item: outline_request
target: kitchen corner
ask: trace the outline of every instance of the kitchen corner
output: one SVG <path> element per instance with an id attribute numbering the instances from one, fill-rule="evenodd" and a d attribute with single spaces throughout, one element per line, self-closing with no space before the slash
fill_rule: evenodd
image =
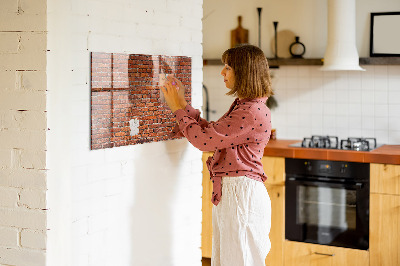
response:
<path id="1" fill-rule="evenodd" d="M 331 0 L 327 1 L 293 2 L 289 5 L 275 2 L 252 3 L 237 1 L 228 3 L 236 8 L 230 10 L 212 0 L 204 1 L 203 38 L 204 47 L 203 60 L 204 85 L 208 88 L 209 98 L 206 109 L 210 111 L 210 120 L 215 121 L 224 114 L 232 101 L 225 96 L 226 91 L 219 81 L 220 62 L 219 55 L 229 44 L 229 31 L 235 27 L 237 15 L 243 16 L 243 27 L 250 30 L 249 43 L 258 43 L 267 57 L 273 78 L 272 84 L 278 106 L 271 109 L 271 124 L 277 131 L 278 140 L 269 140 L 262 159 L 263 168 L 268 177 L 264 184 L 271 199 L 272 215 L 270 238 L 272 247 L 265 261 L 266 266 L 330 265 L 373 266 L 389 266 L 400 265 L 400 156 L 400 69 L 399 52 L 390 52 L 384 57 L 375 53 L 376 41 L 389 45 L 388 38 L 373 38 L 382 34 L 391 38 L 395 23 L 380 27 L 372 18 L 399 15 L 400 1 L 385 0 L 385 6 L 372 0 L 359 1 Z M 207 151 L 203 156 L 203 187 L 202 254 L 205 259 L 211 257 L 212 221 L 211 187 L 205 161 L 212 153 Z M 304 47 L 304 58 L 291 57 L 283 53 L 291 51 L 291 45 L 285 42 L 284 33 L 291 33 L 295 36 L 300 36 Z M 336 135 L 333 146 L 330 139 L 306 148 L 298 144 L 313 142 L 328 134 Z M 257 10 L 260 18 L 261 7 L 264 13 L 261 22 L 263 33 L 257 35 Z M 354 139 L 347 136 L 357 136 L 357 143 L 352 143 Z M 277 20 L 281 31 L 276 34 Z M 302 136 L 314 136 L 305 140 Z M 347 67 L 350 60 L 352 67 Z"/>

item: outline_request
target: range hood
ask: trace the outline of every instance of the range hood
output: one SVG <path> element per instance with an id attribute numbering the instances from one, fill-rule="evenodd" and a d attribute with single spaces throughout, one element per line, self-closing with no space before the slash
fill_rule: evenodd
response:
<path id="1" fill-rule="evenodd" d="M 356 8 L 355 0 L 328 0 L 328 40 L 327 47 L 325 52 L 323 65 L 319 70 L 326 71 L 334 71 L 347 70 L 366 71 L 359 66 L 359 57 L 356 46 L 356 21 L 355 17 L 356 13 Z"/>

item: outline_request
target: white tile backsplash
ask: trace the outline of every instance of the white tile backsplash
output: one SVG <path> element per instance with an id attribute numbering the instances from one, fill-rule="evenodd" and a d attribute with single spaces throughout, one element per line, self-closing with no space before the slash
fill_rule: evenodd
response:
<path id="1" fill-rule="evenodd" d="M 376 137 L 379 143 L 399 144 L 400 140 L 400 66 L 384 66 L 367 65 L 364 72 L 356 71 L 322 72 L 316 66 L 283 66 L 274 70 L 275 78 L 279 79 L 274 88 L 279 107 L 272 111 L 272 119 L 273 127 L 277 129 L 277 138 L 295 138 L 299 139 L 312 134 L 336 135 L 340 138 L 355 137 Z M 301 135 L 301 133 L 309 131 L 308 135 Z M 304 122 L 309 119 L 311 120 L 311 124 Z M 290 86 L 279 86 L 286 83 Z M 302 114 L 299 118 L 297 114 Z"/>
<path id="2" fill-rule="evenodd" d="M 399 105 L 400 103 L 400 87 L 399 90 L 395 91 L 389 91 L 388 94 L 388 103 L 390 104 Z"/>
<path id="3" fill-rule="evenodd" d="M 306 90 L 310 89 L 310 85 L 311 83 L 309 75 L 304 75 L 306 76 L 302 76 L 298 78 L 298 87 L 301 88 L 308 89 Z"/>
<path id="4" fill-rule="evenodd" d="M 389 127 L 389 130 L 396 131 L 400 131 L 400 117 L 392 117 L 391 119 L 390 117 L 390 122 L 388 123 Z"/>
<path id="5" fill-rule="evenodd" d="M 282 66 L 278 69 L 271 69 L 273 77 L 272 84 L 278 104 L 278 108 L 272 110 L 272 126 L 277 129 L 277 137 L 281 139 L 299 139 L 313 135 L 337 135 L 340 139 L 350 137 L 376 137 L 379 143 L 392 144 L 400 144 L 400 66 L 382 65 L 364 65 L 365 71 L 320 71 L 320 66 Z M 223 95 L 226 91 L 218 71 L 212 66 L 204 66 L 204 81 L 210 92 L 210 108 L 217 111 L 211 120 L 215 120 L 222 116 L 234 99 Z M 215 94 L 222 97 L 215 98 Z"/>
<path id="6" fill-rule="evenodd" d="M 386 78 L 382 76 L 383 77 L 380 76 L 376 77 L 374 81 L 374 85 L 375 91 L 387 91 L 388 87 L 388 80 L 387 76 Z"/>
<path id="7" fill-rule="evenodd" d="M 323 108 L 323 112 L 324 116 L 326 116 L 335 115 L 336 113 L 336 108 L 335 103 L 331 103 L 329 102 L 325 104 L 324 104 Z"/>
<path id="8" fill-rule="evenodd" d="M 388 94 L 387 90 L 377 90 L 379 91 L 375 91 L 374 98 L 375 104 L 384 104 L 388 102 Z"/>
<path id="9" fill-rule="evenodd" d="M 387 79 L 388 70 L 388 66 L 386 65 L 378 65 L 374 66 L 374 73 L 375 79 L 376 79 L 380 77 L 385 78 L 383 79 Z"/>
<path id="10" fill-rule="evenodd" d="M 381 117 L 388 118 L 388 105 L 386 104 L 376 104 L 375 107 L 375 117 Z"/>
<path id="11" fill-rule="evenodd" d="M 391 91 L 395 91 L 400 90 L 400 74 L 393 74 L 393 76 L 389 76 L 388 81 L 388 90 Z"/>
<path id="12" fill-rule="evenodd" d="M 372 104 L 374 103 L 374 91 L 372 91 L 372 92 L 368 90 L 362 89 L 361 94 L 362 101 L 363 105 Z"/>
<path id="13" fill-rule="evenodd" d="M 298 79 L 299 78 L 295 77 L 288 76 L 286 79 L 286 85 L 288 89 L 290 89 L 299 88 Z"/>
<path id="14" fill-rule="evenodd" d="M 347 90 L 340 89 L 339 91 L 338 89 L 337 98 L 337 103 L 340 103 L 348 105 L 349 101 L 350 103 L 349 95 L 349 91 Z"/>
<path id="15" fill-rule="evenodd" d="M 400 104 L 388 104 L 388 106 L 389 118 L 400 117 Z"/>

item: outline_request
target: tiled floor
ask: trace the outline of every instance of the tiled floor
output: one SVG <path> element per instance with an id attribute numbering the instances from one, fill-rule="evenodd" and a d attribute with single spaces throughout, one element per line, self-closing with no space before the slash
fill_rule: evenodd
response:
<path id="1" fill-rule="evenodd" d="M 202 266 L 211 266 L 211 259 L 209 258 L 204 258 L 203 256 L 202 261 Z"/>

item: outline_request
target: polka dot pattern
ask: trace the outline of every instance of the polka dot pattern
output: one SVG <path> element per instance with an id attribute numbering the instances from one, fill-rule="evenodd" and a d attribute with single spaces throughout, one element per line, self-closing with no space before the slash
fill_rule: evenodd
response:
<path id="1" fill-rule="evenodd" d="M 203 151 L 215 151 L 214 155 L 207 160 L 207 164 L 213 184 L 213 192 L 212 201 L 216 206 L 221 199 L 221 181 L 224 176 L 246 176 L 249 178 L 264 182 L 267 178 L 263 170 L 261 159 L 263 155 L 263 151 L 269 140 L 269 133 L 271 129 L 270 112 L 265 103 L 268 98 L 260 98 L 256 99 L 236 99 L 233 103 L 228 111 L 217 122 L 208 122 L 204 119 L 200 117 L 200 111 L 195 109 L 188 104 L 185 110 L 179 109 L 174 114 L 179 124 L 178 131 L 184 135 L 195 147 Z"/>

